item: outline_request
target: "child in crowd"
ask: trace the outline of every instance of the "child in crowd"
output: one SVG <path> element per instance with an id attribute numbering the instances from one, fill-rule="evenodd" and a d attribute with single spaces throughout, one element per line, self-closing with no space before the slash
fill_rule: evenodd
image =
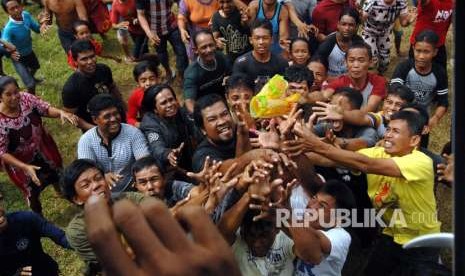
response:
<path id="1" fill-rule="evenodd" d="M 417 35 L 415 39 L 415 43 L 413 47 L 414 53 L 414 60 L 407 60 L 398 64 L 392 77 L 391 83 L 395 83 L 404 84 L 410 88 L 415 94 L 415 101 L 427 109 L 431 114 L 428 126 L 430 131 L 435 127 L 447 111 L 448 103 L 448 83 L 446 71 L 441 65 L 432 62 L 438 51 L 437 46 L 439 39 L 438 35 L 434 32 L 430 30 L 425 30 Z M 433 114 L 433 105 L 437 105 Z"/>
<path id="2" fill-rule="evenodd" d="M 100 57 L 113 60 L 119 63 L 121 62 L 121 59 L 117 57 L 111 55 L 103 54 L 102 44 L 93 38 L 91 32 L 89 22 L 81 20 L 78 20 L 73 23 L 73 30 L 76 40 L 83 40 L 81 39 L 89 40 L 93 45 L 95 49 L 95 54 Z M 77 67 L 75 61 L 72 56 L 71 51 L 68 51 L 68 64 L 74 71 Z"/>
<path id="3" fill-rule="evenodd" d="M 321 91 L 322 87 L 327 85 L 327 72 L 328 64 L 325 62 L 326 61 L 318 56 L 313 56 L 310 61 L 307 67 L 312 71 L 314 76 L 314 80 L 313 84 L 310 89 L 310 92 L 317 91 Z"/>
<path id="4" fill-rule="evenodd" d="M 364 21 L 362 36 L 365 42 L 371 46 L 373 52 L 373 56 L 378 62 L 378 71 L 381 75 L 385 72 L 390 61 L 390 56 L 391 40 L 390 35 L 393 29 L 396 19 L 399 18 L 401 26 L 408 26 L 410 23 L 408 8 L 406 0 L 366 0 L 363 5 L 363 13 L 362 17 Z"/>
<path id="5" fill-rule="evenodd" d="M 290 67 L 292 65 L 300 65 L 307 66 L 310 60 L 311 56 L 310 44 L 308 40 L 304 38 L 296 38 L 291 41 L 289 52 L 290 52 L 290 57 L 291 61 L 289 63 Z"/>
<path id="6" fill-rule="evenodd" d="M 28 92 L 35 95 L 35 88 L 37 83 L 43 81 L 35 78 L 35 74 L 40 67 L 39 61 L 32 48 L 32 43 L 31 30 L 37 33 L 40 33 L 40 26 L 36 20 L 32 16 L 29 12 L 23 10 L 22 4 L 15 0 L 3 0 L 1 4 L 4 10 L 9 15 L 9 19 L 5 27 L 2 35 L 2 39 L 14 45 L 19 55 L 19 59 L 15 60 L 15 56 L 11 56 L 15 69 L 26 87 Z"/>
<path id="7" fill-rule="evenodd" d="M 212 32 L 217 43 L 217 47 L 221 49 L 225 48 L 225 53 L 233 64 L 236 58 L 252 49 L 249 40 L 250 31 L 248 25 L 247 26 L 248 18 L 247 13 L 245 9 L 240 10 L 234 5 L 233 0 L 218 0 L 220 8 L 212 17 Z"/>
<path id="8" fill-rule="evenodd" d="M 144 96 L 144 92 L 150 87 L 160 83 L 160 74 L 158 68 L 158 59 L 154 56 L 146 55 L 145 60 L 141 61 L 135 66 L 133 70 L 133 74 L 134 78 L 138 85 L 132 92 L 128 100 L 127 123 L 135 126 L 139 127 L 141 119 L 143 116 L 143 110 L 141 110 L 142 101 Z"/>
<path id="9" fill-rule="evenodd" d="M 113 0 L 112 9 L 110 14 L 113 28 L 117 29 L 117 38 L 124 51 L 126 62 L 133 62 L 140 59 L 142 55 L 148 52 L 148 46 L 145 34 L 138 22 L 136 8 L 136 0 Z M 134 46 L 131 53 L 129 49 L 129 37 L 130 35 L 134 43 Z"/>

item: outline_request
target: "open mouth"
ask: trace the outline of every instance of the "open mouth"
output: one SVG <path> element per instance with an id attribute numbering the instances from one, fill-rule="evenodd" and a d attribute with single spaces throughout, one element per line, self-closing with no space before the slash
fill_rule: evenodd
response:
<path id="1" fill-rule="evenodd" d="M 230 134 L 232 130 L 230 126 L 226 125 L 228 126 L 224 126 L 217 128 L 218 133 L 221 134 Z"/>
<path id="2" fill-rule="evenodd" d="M 389 141 L 385 140 L 384 145 L 385 148 L 392 148 L 393 144 L 391 141 Z"/>

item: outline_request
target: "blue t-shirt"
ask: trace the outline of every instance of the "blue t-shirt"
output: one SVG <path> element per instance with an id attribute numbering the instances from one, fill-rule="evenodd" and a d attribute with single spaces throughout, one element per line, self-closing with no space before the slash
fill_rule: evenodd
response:
<path id="1" fill-rule="evenodd" d="M 35 21 L 30 13 L 26 11 L 23 11 L 22 14 L 23 21 L 16 21 L 10 17 L 5 27 L 1 38 L 11 43 L 16 46 L 17 50 L 21 56 L 25 56 L 32 53 L 32 43 L 31 30 L 37 33 L 41 32 L 40 31 L 40 26 L 37 21 Z"/>

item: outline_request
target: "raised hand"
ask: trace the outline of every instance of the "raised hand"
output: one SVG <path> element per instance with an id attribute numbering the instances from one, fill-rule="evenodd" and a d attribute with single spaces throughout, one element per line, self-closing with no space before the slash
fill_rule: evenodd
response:
<path id="1" fill-rule="evenodd" d="M 339 103 L 338 104 L 334 104 L 322 102 L 318 101 L 317 103 L 316 101 L 317 106 L 314 106 L 312 109 L 315 114 L 319 117 L 319 120 L 343 120 L 343 110 Z M 341 98 L 343 97 L 339 98 L 339 102 L 343 99 Z"/>
<path id="2" fill-rule="evenodd" d="M 446 160 L 445 164 L 443 163 L 437 165 L 437 167 L 438 181 L 443 182 L 445 182 L 449 184 L 452 184 L 454 180 L 454 155 L 452 154 L 450 155 L 444 154 L 445 162 Z"/>
<path id="3" fill-rule="evenodd" d="M 281 138 L 282 139 L 284 140 L 290 133 L 295 124 L 301 116 L 303 112 L 303 110 L 299 108 L 297 104 L 295 104 L 292 109 L 291 111 L 285 119 L 281 119 L 279 123 L 279 130 Z"/>
<path id="4" fill-rule="evenodd" d="M 213 212 L 216 207 L 223 199 L 227 192 L 231 190 L 238 182 L 238 177 L 234 177 L 232 174 L 237 167 L 237 163 L 232 164 L 223 176 L 220 172 L 216 172 L 209 180 L 209 196 L 207 201 L 204 206 L 207 212 L 209 213 Z"/>
<path id="5" fill-rule="evenodd" d="M 269 128 L 269 131 L 263 131 L 253 130 L 253 132 L 259 137 L 255 138 L 250 138 L 250 140 L 252 147 L 257 148 L 265 148 L 270 149 L 279 150 L 280 146 L 280 137 L 276 128 L 276 122 L 275 120 L 271 120 Z"/>
<path id="6" fill-rule="evenodd" d="M 201 207 L 182 208 L 177 214 L 175 219 L 163 202 L 153 198 L 146 199 L 138 207 L 126 199 L 117 202 L 110 208 L 109 204 L 101 198 L 96 196 L 91 196 L 85 206 L 85 220 L 88 239 L 103 268 L 105 275 L 120 276 L 134 275 L 138 276 L 159 275 L 241 275 L 230 248 L 208 216 Z M 121 241 L 121 235 L 134 253 L 133 259 L 128 255 Z"/>
<path id="7" fill-rule="evenodd" d="M 167 157 L 169 162 L 171 166 L 176 167 L 178 166 L 178 158 L 180 155 L 184 146 L 184 142 L 182 142 L 179 147 L 172 150 L 170 152 Z"/>

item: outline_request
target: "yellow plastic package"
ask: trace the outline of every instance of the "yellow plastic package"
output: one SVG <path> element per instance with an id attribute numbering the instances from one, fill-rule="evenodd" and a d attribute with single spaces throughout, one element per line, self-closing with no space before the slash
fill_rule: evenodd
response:
<path id="1" fill-rule="evenodd" d="M 253 118 L 269 118 L 288 114 L 292 109 L 292 108 L 300 99 L 300 94 L 296 93 L 292 95 L 286 97 L 286 91 L 288 87 L 287 81 L 280 74 L 276 74 L 265 84 L 258 94 L 254 96 L 251 100 L 250 105 L 250 112 Z"/>

